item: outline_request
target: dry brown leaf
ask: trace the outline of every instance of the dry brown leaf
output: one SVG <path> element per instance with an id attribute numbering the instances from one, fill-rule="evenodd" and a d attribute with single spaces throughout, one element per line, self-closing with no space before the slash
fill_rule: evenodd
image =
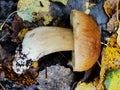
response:
<path id="1" fill-rule="evenodd" d="M 117 13 L 114 13 L 112 16 L 112 18 L 110 18 L 107 24 L 107 32 L 108 30 L 111 34 L 111 32 L 115 32 L 115 31 L 117 28 L 119 24 L 117 21 L 117 17 L 116 19 L 117 15 L 116 17 Z M 117 16 L 120 16 L 120 10 L 118 11 L 119 15 Z"/>
<path id="2" fill-rule="evenodd" d="M 110 18 L 116 11 L 116 6 L 117 0 L 107 0 L 104 2 L 104 6 L 103 6 L 106 13 Z M 120 0 L 119 0 L 119 1 L 120 1 Z"/>

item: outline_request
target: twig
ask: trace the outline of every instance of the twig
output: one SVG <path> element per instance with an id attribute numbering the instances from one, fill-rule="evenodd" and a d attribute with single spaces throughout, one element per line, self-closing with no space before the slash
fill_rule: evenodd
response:
<path id="1" fill-rule="evenodd" d="M 102 66 L 99 61 L 98 59 L 97 62 L 100 68 L 102 67 Z"/>
<path id="2" fill-rule="evenodd" d="M 116 3 L 116 15 L 117 13 L 116 18 L 117 22 L 120 23 L 119 18 L 119 0 L 117 0 Z"/>
<path id="3" fill-rule="evenodd" d="M 11 13 L 6 19 L 0 27 L 0 32 L 7 21 L 9 17 L 10 19 L 10 16 L 19 11 L 15 11 Z"/>
<path id="4" fill-rule="evenodd" d="M 0 41 L 4 39 L 9 33 L 5 33 L 0 39 Z"/>
<path id="5" fill-rule="evenodd" d="M 108 46 L 106 43 L 102 42 L 100 43 L 103 45 Z"/>
<path id="6" fill-rule="evenodd" d="M 0 82 L 0 86 L 1 86 L 3 90 L 6 90 L 2 84 Z"/>

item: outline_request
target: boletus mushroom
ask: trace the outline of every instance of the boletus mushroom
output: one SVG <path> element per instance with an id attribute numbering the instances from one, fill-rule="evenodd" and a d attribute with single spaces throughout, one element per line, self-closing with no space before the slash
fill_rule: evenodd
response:
<path id="1" fill-rule="evenodd" d="M 92 17 L 80 11 L 76 10 L 72 10 L 70 18 L 71 19 L 71 23 L 73 27 L 73 33 L 74 43 L 73 60 L 74 66 L 73 64 L 74 70 L 75 71 L 84 71 L 90 69 L 95 63 L 97 61 L 100 54 L 100 50 L 101 44 L 100 45 L 101 40 L 100 36 L 100 32 L 96 22 L 94 21 Z"/>
<path id="2" fill-rule="evenodd" d="M 42 57 L 51 53 L 62 51 L 70 51 L 72 50 L 74 52 L 73 55 L 74 60 L 73 58 L 74 66 L 73 64 L 74 71 L 84 71 L 89 69 L 94 65 L 98 58 L 100 53 L 100 33 L 96 23 L 91 17 L 83 12 L 77 10 L 73 10 L 71 14 L 71 22 L 73 26 L 73 30 L 65 28 L 57 27 L 53 27 L 47 26 L 39 27 L 33 30 L 28 32 L 25 36 L 22 43 L 22 50 L 18 50 L 20 49 L 18 47 L 16 51 L 15 59 L 12 66 L 14 71 L 18 74 L 21 74 L 27 70 L 34 61 L 36 61 Z"/>
<path id="3" fill-rule="evenodd" d="M 34 30 L 28 32 L 25 36 L 22 43 L 22 50 L 19 50 L 19 46 L 16 51 L 15 60 L 13 62 L 13 66 L 12 64 L 13 69 L 16 73 L 21 74 L 27 70 L 34 61 L 36 61 L 42 57 L 51 53 L 62 51 L 68 51 L 73 50 L 73 37 L 72 33 L 73 34 L 71 29 L 64 28 L 58 27 L 52 27 L 42 26 L 44 27 L 39 27 L 34 29 Z"/>

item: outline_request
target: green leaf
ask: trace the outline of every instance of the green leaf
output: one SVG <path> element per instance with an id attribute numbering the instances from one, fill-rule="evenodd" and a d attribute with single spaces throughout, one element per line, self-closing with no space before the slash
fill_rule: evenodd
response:
<path id="1" fill-rule="evenodd" d="M 43 23 L 45 24 L 45 25 L 50 23 L 52 21 L 52 17 L 50 13 L 51 8 L 50 10 L 50 4 L 49 0 L 19 0 L 17 7 L 18 7 L 18 12 L 17 13 L 22 19 L 27 21 L 32 22 L 42 19 L 44 19 Z"/>
<path id="2" fill-rule="evenodd" d="M 120 88 L 120 70 L 113 70 L 108 72 L 107 72 L 106 76 L 105 85 L 106 89 L 109 90 L 119 90 Z"/>

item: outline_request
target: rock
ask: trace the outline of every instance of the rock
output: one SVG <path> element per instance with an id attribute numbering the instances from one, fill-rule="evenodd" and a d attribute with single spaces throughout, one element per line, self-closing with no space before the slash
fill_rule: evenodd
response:
<path id="1" fill-rule="evenodd" d="M 6 52 L 2 47 L 0 44 L 0 60 L 2 60 L 6 58 L 7 57 L 7 53 Z"/>
<path id="2" fill-rule="evenodd" d="M 47 80 L 45 77 L 45 70 L 39 72 L 39 76 L 37 78 L 37 82 L 40 84 L 36 87 L 40 90 L 70 90 L 71 87 L 70 86 L 72 85 L 73 79 L 73 75 L 72 71 L 68 68 L 66 68 L 63 66 L 61 66 L 57 64 L 57 65 L 52 66 L 48 67 L 47 68 Z"/>

